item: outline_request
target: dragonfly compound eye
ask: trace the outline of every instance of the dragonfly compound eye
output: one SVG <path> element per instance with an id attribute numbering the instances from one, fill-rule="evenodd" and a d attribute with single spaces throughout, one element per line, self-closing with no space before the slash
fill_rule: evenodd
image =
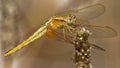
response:
<path id="1" fill-rule="evenodd" d="M 74 15 L 69 15 L 68 18 L 67 24 L 69 25 L 73 25 L 76 21 L 76 16 Z"/>

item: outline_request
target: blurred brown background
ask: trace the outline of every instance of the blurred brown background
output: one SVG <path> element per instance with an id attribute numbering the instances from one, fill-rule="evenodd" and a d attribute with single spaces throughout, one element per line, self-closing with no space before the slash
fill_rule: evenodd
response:
<path id="1" fill-rule="evenodd" d="M 118 33 L 118 36 L 113 38 L 103 39 L 95 39 L 93 42 L 97 44 L 106 49 L 106 52 L 102 52 L 98 50 L 94 49 L 93 52 L 91 61 L 92 61 L 93 68 L 120 68 L 120 53 L 119 55 L 120 49 L 120 45 L 119 47 L 120 41 L 119 43 L 120 35 L 119 37 L 120 29 L 120 18 L 120 11 L 119 7 L 120 7 L 119 3 L 120 1 L 118 0 L 101 0 L 103 1 L 97 0 L 14 0 L 10 0 L 10 2 L 12 2 L 16 3 L 15 5 L 19 6 L 17 10 L 18 14 L 17 12 L 16 15 L 19 15 L 17 19 L 17 20 L 13 22 L 17 23 L 18 31 L 19 32 L 14 32 L 15 33 L 12 38 L 12 39 L 16 39 L 11 41 L 7 40 L 7 41 L 13 43 L 14 40 L 14 44 L 10 44 L 2 45 L 3 51 L 4 52 L 13 47 L 17 44 L 22 41 L 28 37 L 36 30 L 43 25 L 44 25 L 47 20 L 49 20 L 50 17 L 56 13 L 66 10 L 73 9 L 71 8 L 83 7 L 87 5 L 95 4 L 96 3 L 100 3 L 104 5 L 106 9 L 105 13 L 99 17 L 96 18 L 92 20 L 89 21 L 94 22 L 93 24 L 100 25 L 105 25 L 113 27 Z M 3 62 L 3 68 L 49 68 L 75 68 L 73 61 L 72 63 L 72 58 L 74 50 L 74 47 L 71 45 L 54 40 L 47 39 L 44 37 L 40 39 L 29 45 L 13 55 L 6 58 L 2 57 L 1 62 L 2 64 Z M 14 31 L 15 28 L 13 28 L 13 32 Z M 16 19 L 16 18 L 13 17 L 13 19 Z"/>

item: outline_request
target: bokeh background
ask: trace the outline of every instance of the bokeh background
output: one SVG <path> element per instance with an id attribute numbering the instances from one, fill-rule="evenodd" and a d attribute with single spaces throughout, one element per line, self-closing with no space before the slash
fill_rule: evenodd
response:
<path id="1" fill-rule="evenodd" d="M 8 57 L 2 57 L 3 53 L 10 49 L 14 47 L 19 43 L 26 39 L 28 37 L 35 31 L 40 27 L 45 24 L 46 20 L 47 22 L 51 16 L 63 11 L 75 8 L 80 8 L 97 3 L 100 3 L 104 5 L 106 9 L 105 13 L 102 15 L 94 19 L 90 20 L 92 23 L 90 24 L 99 25 L 105 25 L 110 26 L 115 29 L 118 33 L 118 36 L 112 38 L 102 39 L 96 38 L 98 39 L 93 39 L 93 41 L 92 42 L 97 44 L 102 47 L 106 49 L 106 52 L 104 52 L 94 49 L 93 48 L 92 53 L 93 51 L 91 60 L 92 62 L 93 68 L 120 68 L 120 45 L 119 47 L 120 41 L 120 34 L 119 36 L 120 30 L 120 17 L 119 0 L 72 0 L 0 0 L 0 23 L 0 53 L 0 68 L 75 68 L 75 66 L 72 60 L 72 58 L 74 50 L 74 46 L 66 43 L 60 42 L 55 40 L 47 39 L 44 37 L 30 44 L 26 47 L 22 49 L 14 54 Z"/>

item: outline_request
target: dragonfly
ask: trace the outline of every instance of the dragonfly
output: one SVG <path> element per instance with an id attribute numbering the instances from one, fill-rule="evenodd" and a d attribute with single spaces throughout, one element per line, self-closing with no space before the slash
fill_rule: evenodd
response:
<path id="1" fill-rule="evenodd" d="M 45 25 L 41 27 L 29 37 L 27 37 L 29 38 L 25 40 L 12 49 L 8 51 L 4 54 L 4 56 L 8 56 L 12 54 L 26 46 L 32 42 L 40 38 L 45 35 L 46 37 L 51 39 L 56 38 L 60 34 L 57 34 L 61 31 L 62 31 L 60 35 L 62 35 L 64 40 L 65 40 L 71 39 L 76 36 L 74 34 L 79 32 L 74 32 L 79 30 L 75 30 L 79 27 L 76 26 L 82 27 L 81 23 L 82 24 L 87 23 L 89 19 L 92 19 L 97 17 L 98 16 L 99 16 L 104 13 L 105 9 L 105 7 L 101 4 L 95 4 L 93 5 L 92 5 L 82 8 L 75 9 L 62 12 L 62 13 L 52 16 L 45 24 Z M 104 33 L 105 31 L 106 34 L 103 34 L 102 38 L 103 37 L 107 34 L 107 36 L 107 37 L 111 37 L 116 36 L 116 31 L 110 27 L 105 27 L 107 26 L 103 27 L 97 26 L 87 25 L 85 26 L 84 24 L 84 27 L 89 28 L 93 31 L 90 32 L 95 33 L 90 36 L 96 36 L 97 38 L 97 34 L 98 34 L 100 33 L 96 33 L 95 30 L 99 32 L 100 31 L 104 31 L 104 32 L 101 33 Z M 72 35 L 73 37 L 71 37 Z M 77 24 L 78 23 L 80 24 Z M 99 35 L 98 36 L 99 38 Z"/>

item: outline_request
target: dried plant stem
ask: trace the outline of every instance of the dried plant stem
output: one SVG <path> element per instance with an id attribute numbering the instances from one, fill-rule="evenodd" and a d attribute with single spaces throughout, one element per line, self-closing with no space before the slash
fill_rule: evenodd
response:
<path id="1" fill-rule="evenodd" d="M 86 46 L 83 42 L 82 44 L 78 42 L 76 43 L 79 43 L 75 45 L 75 50 L 74 57 L 74 61 L 76 65 L 76 68 L 91 68 L 90 59 L 90 51 L 91 47 L 90 46 Z"/>

